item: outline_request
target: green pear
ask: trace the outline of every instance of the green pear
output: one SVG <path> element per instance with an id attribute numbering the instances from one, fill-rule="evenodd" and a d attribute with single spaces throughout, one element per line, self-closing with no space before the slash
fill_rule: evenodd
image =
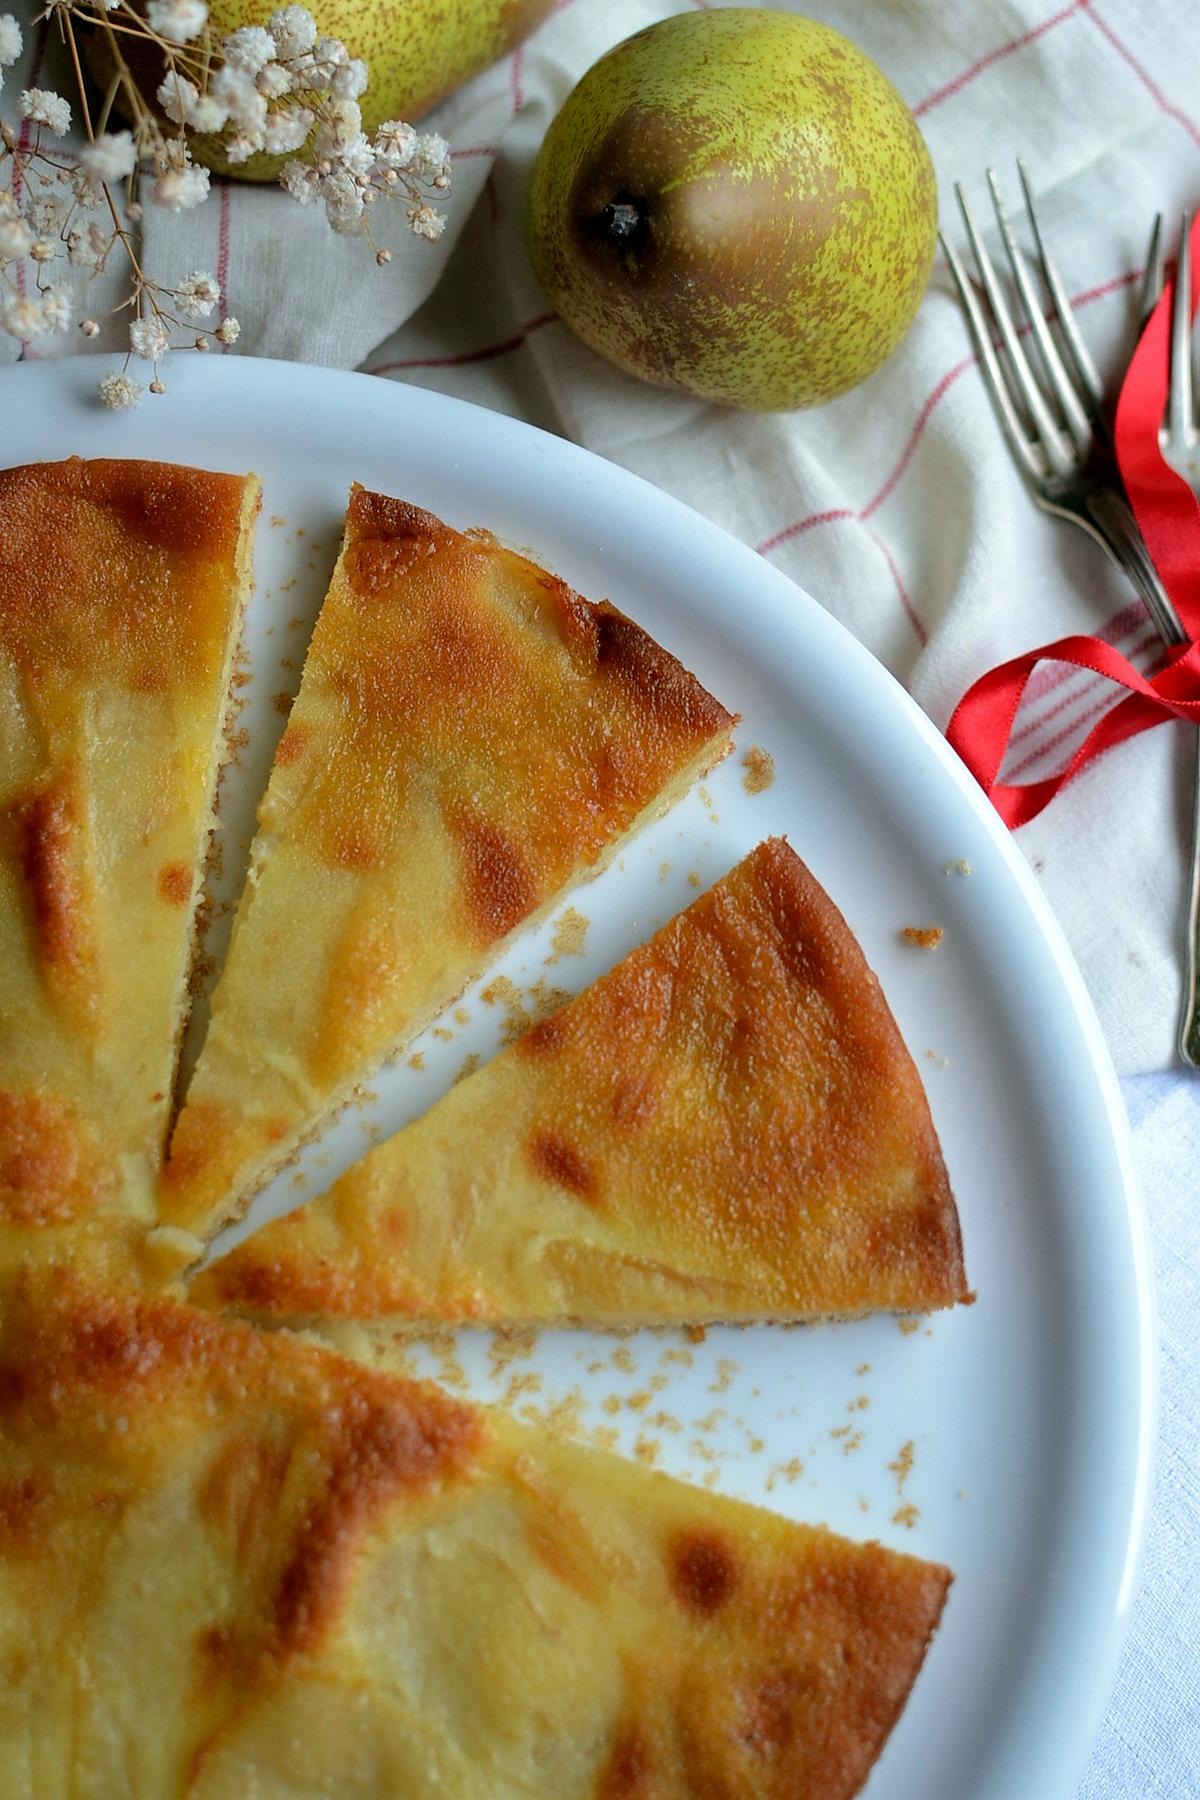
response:
<path id="1" fill-rule="evenodd" d="M 719 402 L 750 409 L 780 410 L 818 405 L 861 382 L 893 351 L 913 317 L 930 274 L 936 238 L 936 183 L 926 147 L 912 115 L 879 68 L 840 33 L 803 17 L 760 9 L 724 8 L 669 17 L 620 43 L 585 74 L 551 124 L 534 167 L 527 208 L 527 241 L 535 274 L 558 313 L 584 342 L 635 376 Z"/>
<path id="2" fill-rule="evenodd" d="M 365 130 L 371 133 L 386 119 L 417 120 L 458 87 L 519 44 L 549 13 L 555 0 L 403 0 L 309 0 L 319 34 L 342 39 L 351 55 L 368 63 L 369 85 L 360 102 Z M 190 140 L 196 159 L 220 174 L 251 181 L 274 181 L 285 158 L 259 154 L 236 166 L 223 159 L 219 137 L 194 136 Z M 222 37 L 247 24 L 262 24 L 274 8 L 263 0 L 210 0 L 209 21 L 216 34 Z M 164 74 L 163 58 L 153 45 L 127 34 L 119 41 L 144 96 L 153 97 Z M 93 30 L 88 39 L 88 65 L 99 89 L 106 90 L 114 68 L 105 35 Z"/>

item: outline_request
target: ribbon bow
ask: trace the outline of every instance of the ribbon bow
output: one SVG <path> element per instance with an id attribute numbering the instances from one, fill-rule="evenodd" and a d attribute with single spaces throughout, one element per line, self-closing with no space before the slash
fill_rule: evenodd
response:
<path id="1" fill-rule="evenodd" d="M 1169 382 L 1169 333 L 1174 284 L 1167 285 L 1141 337 L 1120 392 L 1114 433 L 1117 461 L 1131 505 L 1159 575 L 1181 619 L 1189 642 L 1164 650 L 1165 664 L 1149 679 L 1101 638 L 1083 635 L 1066 636 L 1002 663 L 979 678 L 961 699 L 947 727 L 947 738 L 1012 829 L 1033 819 L 1088 762 L 1112 746 L 1173 716 L 1200 722 L 1200 506 L 1189 485 L 1164 462 L 1158 442 Z M 998 778 L 1024 693 L 1033 671 L 1041 661 L 1055 661 L 1094 671 L 1126 690 L 1126 697 L 1103 715 L 1058 775 L 1025 784 L 1004 783 Z M 1192 226 L 1193 315 L 1200 297 L 1200 214 Z"/>

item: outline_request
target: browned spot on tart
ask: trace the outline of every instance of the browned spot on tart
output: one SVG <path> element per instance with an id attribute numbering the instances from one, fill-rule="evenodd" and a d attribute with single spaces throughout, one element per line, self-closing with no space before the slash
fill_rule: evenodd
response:
<path id="1" fill-rule="evenodd" d="M 184 905 L 190 899 L 193 879 L 191 867 L 182 861 L 167 863 L 160 869 L 158 877 L 158 890 L 161 897 L 171 904 Z"/>
<path id="2" fill-rule="evenodd" d="M 740 1566 L 736 1550 L 725 1536 L 715 1531 L 695 1530 L 678 1533 L 668 1547 L 667 1555 L 669 1580 L 676 1597 L 687 1610 L 707 1616 L 716 1613 L 731 1597 L 739 1582 Z"/>
<path id="3" fill-rule="evenodd" d="M 586 1200 L 593 1201 L 597 1198 L 597 1186 L 595 1173 L 583 1155 L 565 1140 L 553 1133 L 541 1131 L 532 1136 L 529 1147 L 530 1159 L 537 1173 L 547 1180 L 567 1188 Z"/>

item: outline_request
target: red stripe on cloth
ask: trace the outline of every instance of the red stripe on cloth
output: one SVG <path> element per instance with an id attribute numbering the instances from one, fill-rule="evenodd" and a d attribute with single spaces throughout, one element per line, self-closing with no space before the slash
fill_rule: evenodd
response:
<path id="1" fill-rule="evenodd" d="M 1012 734 L 1009 741 L 1010 750 L 1041 732 L 1051 721 L 1089 698 L 1102 683 L 1099 677 L 1087 681 Z M 1150 625 L 1135 640 L 1124 653 L 1131 661 L 1142 656 L 1159 641 L 1156 630 Z M 1030 756 L 1033 761 L 1061 741 L 1061 735 L 1034 749 Z M 1090 711 L 1067 723 L 1065 730 L 1067 735 L 1091 715 Z M 1076 670 L 1064 669 L 1055 685 L 1059 686 L 1066 682 Z M 1122 639 L 1113 640 L 1105 638 L 1117 649 Z M 1022 710 L 1028 707 L 1028 692 Z"/>
<path id="2" fill-rule="evenodd" d="M 888 546 L 874 530 L 868 527 L 868 532 L 883 555 L 893 579 L 901 604 L 922 647 L 928 644 L 928 631 L 918 613 L 907 590 L 896 562 Z"/>
<path id="3" fill-rule="evenodd" d="M 862 522 L 859 515 L 850 509 L 843 508 L 809 516 L 793 525 L 757 546 L 758 553 L 764 555 L 777 546 L 818 526 L 841 521 Z M 922 646 L 928 642 L 928 634 L 913 605 L 891 551 L 876 532 L 868 528 L 868 534 L 884 558 L 892 578 L 899 600 Z"/>
<path id="4" fill-rule="evenodd" d="M 559 318 L 555 312 L 549 312 L 533 320 L 512 337 L 502 342 L 469 352 L 424 358 L 405 359 L 369 368 L 365 372 L 372 375 L 381 375 L 397 370 L 421 368 L 435 368 L 461 366 L 489 360 L 509 353 L 521 347 L 533 333 Z"/>
<path id="5" fill-rule="evenodd" d="M 222 318 L 227 314 L 227 284 L 230 242 L 230 191 L 228 181 L 220 181 L 218 185 L 219 218 L 218 223 L 218 252 L 216 276 L 220 294 L 219 306 Z M 221 345 L 222 352 L 227 352 L 230 346 Z"/>
<path id="6" fill-rule="evenodd" d="M 1097 12 L 1091 0 L 1080 0 L 1081 9 L 1143 84 L 1161 111 L 1181 124 L 1194 143 L 1200 148 L 1200 129 L 1192 119 L 1173 104 L 1129 48 L 1102 16 Z"/>
<path id="7" fill-rule="evenodd" d="M 1023 49 L 1071 17 L 1087 4 L 1087 0 L 1072 0 L 1070 4 L 1020 36 L 990 51 L 952 80 L 912 108 L 915 117 L 921 117 L 943 101 L 958 93 L 979 75 L 997 62 Z"/>
<path id="8" fill-rule="evenodd" d="M 498 146 L 475 146 L 451 150 L 451 161 L 482 157 L 493 159 L 498 158 L 499 152 Z"/>
<path id="9" fill-rule="evenodd" d="M 849 508 L 839 508 L 811 515 L 783 529 L 756 546 L 758 554 L 766 555 L 779 546 L 817 526 L 837 521 L 858 519 L 859 515 Z"/>
<path id="10" fill-rule="evenodd" d="M 1034 767 L 1041 760 L 1070 740 L 1084 725 L 1120 704 L 1119 690 L 1112 689 L 1110 684 L 1105 684 L 1110 686 L 1110 691 L 1060 729 L 1054 736 L 1035 748 L 1017 764 L 1005 772 L 1005 783 L 1011 783 Z"/>
<path id="11" fill-rule="evenodd" d="M 1109 619 L 1095 634 L 1115 648 L 1144 625 L 1147 617 L 1144 602 L 1136 600 Z M 1052 663 L 1038 665 L 1027 684 L 1023 703 L 1026 707 L 1045 697 L 1071 679 L 1074 672 L 1072 665 Z"/>
<path id="12" fill-rule="evenodd" d="M 942 377 L 925 401 L 899 459 L 882 486 L 861 511 L 859 516 L 864 522 L 886 501 L 905 473 L 931 415 L 942 398 L 965 371 L 975 365 L 977 357 L 969 356 L 956 365 Z"/>
<path id="13" fill-rule="evenodd" d="M 522 83 L 523 61 L 523 46 L 518 46 L 512 55 L 510 67 L 510 83 L 514 116 L 522 110 L 524 103 L 524 92 Z"/>

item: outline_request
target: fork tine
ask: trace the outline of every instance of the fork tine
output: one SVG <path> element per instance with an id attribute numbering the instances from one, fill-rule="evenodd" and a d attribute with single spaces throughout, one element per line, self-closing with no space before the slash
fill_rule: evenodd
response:
<path id="1" fill-rule="evenodd" d="M 1046 376 L 1057 399 L 1067 426 L 1083 454 L 1091 448 L 1093 434 L 1089 418 L 1071 381 L 1069 372 L 1051 336 L 1023 254 L 1016 242 L 1003 200 L 995 171 L 989 168 L 987 175 L 997 221 L 1026 319 L 1033 335 Z"/>
<path id="2" fill-rule="evenodd" d="M 1165 277 L 1162 237 L 1163 214 L 1159 213 L 1155 218 L 1146 254 L 1143 279 L 1139 295 L 1139 307 L 1140 329 L 1144 329 L 1163 292 Z"/>
<path id="3" fill-rule="evenodd" d="M 1052 472 L 1062 476 L 1070 475 L 1075 465 L 1074 453 L 1055 422 L 1038 385 L 1019 338 L 989 255 L 968 204 L 961 184 L 956 184 L 955 191 L 981 280 L 1007 354 L 1007 365 L 1034 427 L 1035 434 Z"/>
<path id="4" fill-rule="evenodd" d="M 1168 422 L 1170 434 L 1181 444 L 1189 442 L 1194 430 L 1191 336 L 1191 284 L 1190 229 L 1193 215 L 1186 212 L 1183 216 L 1172 311 L 1170 377 L 1168 404 Z"/>
<path id="5" fill-rule="evenodd" d="M 1033 198 L 1027 170 L 1023 160 L 1018 158 L 1018 169 L 1027 211 L 1036 244 L 1041 271 L 1052 299 L 1062 334 L 1082 385 L 1089 399 L 1089 409 L 1094 422 L 1104 428 L 1103 409 L 1103 388 L 1098 372 L 1076 323 L 1064 285 L 1046 246 Z"/>
<path id="6" fill-rule="evenodd" d="M 938 235 L 965 312 L 971 338 L 1004 435 L 1015 459 L 1030 482 L 1037 482 L 1044 472 L 1035 450 L 1026 436 L 1016 409 L 1011 398 L 993 345 L 991 332 L 965 269 L 957 253 L 943 235 Z"/>

